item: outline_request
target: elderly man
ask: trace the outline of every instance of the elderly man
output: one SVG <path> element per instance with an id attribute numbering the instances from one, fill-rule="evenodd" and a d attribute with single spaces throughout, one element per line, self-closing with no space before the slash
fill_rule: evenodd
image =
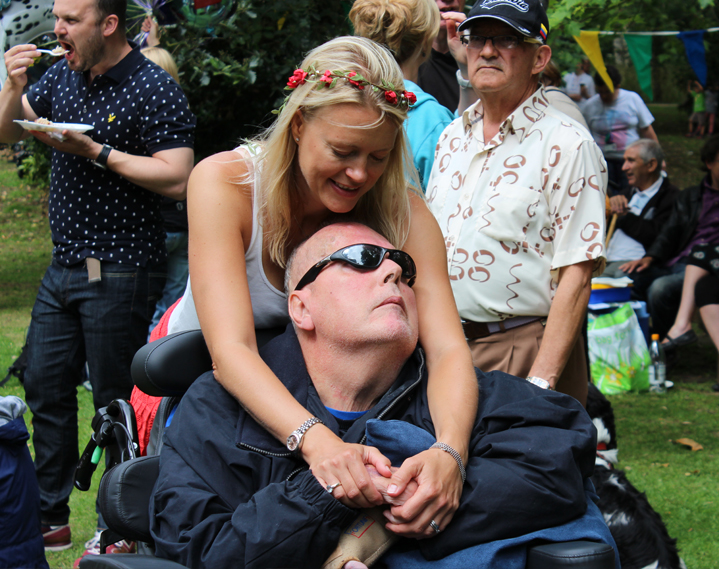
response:
<path id="1" fill-rule="evenodd" d="M 418 332 L 417 308 L 411 287 L 416 269 L 411 258 L 364 225 L 343 223 L 327 226 L 301 245 L 290 261 L 287 274 L 289 314 L 294 325 L 260 351 L 263 358 L 294 395 L 318 419 L 349 442 L 361 444 L 374 432 L 405 427 L 435 440 L 427 399 L 427 376 L 423 350 L 417 346 Z M 334 480 L 317 479 L 298 454 L 290 453 L 247 414 L 209 372 L 198 379 L 183 398 L 166 434 L 151 512 L 152 529 L 157 555 L 191 567 L 320 567 L 358 512 L 347 506 L 352 500 Z M 437 559 L 479 543 L 519 536 L 574 519 L 586 510 L 581 480 L 592 471 L 594 438 L 591 422 L 581 406 L 572 398 L 540 389 L 521 379 L 497 372 L 486 375 L 477 371 L 481 395 L 466 472 L 466 483 L 455 518 L 423 519 L 423 530 L 414 537 L 431 539 L 407 542 L 429 559 Z M 381 490 L 376 503 L 394 503 L 385 513 L 390 531 L 421 498 L 410 490 L 397 503 L 383 486 L 389 478 L 364 472 L 356 477 Z M 440 443 L 429 452 L 453 452 Z M 388 437 L 393 446 L 404 444 L 403 437 Z M 461 472 L 466 466 L 455 456 Z"/>
<path id="2" fill-rule="evenodd" d="M 584 404 L 587 392 L 587 365 L 580 333 L 590 292 L 590 277 L 603 269 L 604 206 L 607 170 L 600 151 L 585 129 L 550 105 L 537 79 L 551 57 L 551 49 L 544 43 L 548 30 L 547 16 L 540 1 L 502 2 L 479 0 L 459 27 L 467 50 L 469 78 L 480 99 L 448 127 L 441 136 L 427 192 L 431 208 L 445 235 L 452 286 L 476 366 L 484 370 L 500 370 L 524 377 L 544 387 L 567 392 Z"/>
<path id="3" fill-rule="evenodd" d="M 623 268 L 633 279 L 647 279 L 651 284 L 646 292 L 647 302 L 652 320 L 652 331 L 666 338 L 665 348 L 671 350 L 696 341 L 696 336 L 691 327 L 692 310 L 679 321 L 675 321 L 680 304 L 686 267 L 692 256 L 692 250 L 703 245 L 719 243 L 719 136 L 715 135 L 706 141 L 700 151 L 701 166 L 706 173 L 700 184 L 681 191 L 674 201 L 670 216 L 655 240 L 642 258 L 627 263 Z M 707 262 L 715 260 L 698 249 L 696 252 Z"/>
<path id="4" fill-rule="evenodd" d="M 53 260 L 44 277 L 32 313 L 32 321 L 28 335 L 28 365 L 25 377 L 26 400 L 33 413 L 35 464 L 40 489 L 43 531 L 47 549 L 60 550 L 71 547 L 68 502 L 78 457 L 76 389 L 87 361 L 96 409 L 107 405 L 115 398 L 128 398 L 132 389 L 130 366 L 134 353 L 145 343 L 154 305 L 163 288 L 166 254 L 160 207 L 161 195 L 183 200 L 193 161 L 193 133 L 195 121 L 182 91 L 169 75 L 127 43 L 125 26 L 126 0 L 55 0 L 55 33 L 66 54 L 26 94 L 27 70 L 41 54 L 34 45 L 17 45 L 4 54 L 9 77 L 0 92 L 0 141 L 15 142 L 27 133 L 13 120 L 36 121 L 40 116 L 57 123 L 83 123 L 91 128 L 84 135 L 67 128 L 51 135 L 33 130 L 34 137 L 53 148 L 49 212 L 54 247 Z"/>
<path id="5" fill-rule="evenodd" d="M 641 139 L 628 146 L 624 153 L 624 163 L 622 169 L 625 173 L 629 182 L 629 191 L 610 198 L 611 212 L 618 216 L 614 232 L 607 249 L 607 266 L 602 276 L 619 277 L 628 275 L 624 271 L 627 262 L 643 258 L 647 250 L 653 243 L 668 220 L 672 210 L 673 203 L 680 191 L 661 174 L 661 166 L 665 157 L 658 142 L 650 139 Z M 645 290 L 646 287 L 639 287 L 640 273 L 634 273 L 632 277 L 638 279 L 634 286 Z"/>

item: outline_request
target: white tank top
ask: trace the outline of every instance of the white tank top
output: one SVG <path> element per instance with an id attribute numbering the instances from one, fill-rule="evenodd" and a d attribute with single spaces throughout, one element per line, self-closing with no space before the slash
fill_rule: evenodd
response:
<path id="1" fill-rule="evenodd" d="M 253 191 L 252 230 L 250 243 L 245 258 L 247 276 L 253 311 L 255 329 L 262 329 L 283 326 L 289 323 L 286 295 L 271 284 L 266 275 L 262 263 L 263 233 L 259 217 L 260 202 L 259 191 L 260 184 L 259 167 L 254 170 Z M 184 295 L 170 317 L 168 325 L 168 334 L 187 330 L 201 329 L 195 308 L 189 276 Z M 244 145 L 234 150 L 249 162 L 256 153 L 251 147 Z"/>

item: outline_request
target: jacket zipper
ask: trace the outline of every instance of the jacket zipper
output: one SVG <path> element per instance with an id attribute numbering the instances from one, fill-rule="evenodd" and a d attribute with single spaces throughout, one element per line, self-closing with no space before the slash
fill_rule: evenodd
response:
<path id="1" fill-rule="evenodd" d="M 290 452 L 286 453 L 275 453 L 254 447 L 246 443 L 242 442 L 236 446 L 242 447 L 267 456 L 277 457 L 282 458 L 286 458 L 291 457 L 293 453 Z"/>

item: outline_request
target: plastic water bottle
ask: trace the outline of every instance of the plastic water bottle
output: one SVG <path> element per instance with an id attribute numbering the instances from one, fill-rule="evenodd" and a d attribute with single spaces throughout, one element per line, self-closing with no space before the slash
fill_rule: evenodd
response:
<path id="1" fill-rule="evenodd" d="M 664 350 L 659 340 L 659 334 L 653 334 L 651 337 L 651 345 L 649 350 L 651 361 L 651 365 L 649 369 L 649 388 L 652 393 L 666 393 L 666 363 Z"/>

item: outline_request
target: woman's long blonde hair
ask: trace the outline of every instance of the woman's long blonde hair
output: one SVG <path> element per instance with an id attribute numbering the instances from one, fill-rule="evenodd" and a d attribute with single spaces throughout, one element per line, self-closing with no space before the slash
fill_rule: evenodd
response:
<path id="1" fill-rule="evenodd" d="M 164 70 L 169 73 L 172 78 L 179 84 L 180 83 L 178 67 L 174 59 L 170 53 L 161 47 L 147 47 L 140 50 L 144 56 L 158 65 Z"/>
<path id="2" fill-rule="evenodd" d="M 356 35 L 368 38 L 388 47 L 394 55 L 398 63 L 402 65 L 420 50 L 425 57 L 429 56 L 431 47 L 440 29 L 441 17 L 435 0 L 355 0 L 349 14 Z"/>
<path id="3" fill-rule="evenodd" d="M 400 248 L 408 235 L 410 209 L 407 182 L 405 176 L 405 164 L 412 164 L 402 125 L 407 116 L 407 108 L 388 103 L 383 90 L 375 90 L 368 86 L 361 90 L 340 78 L 333 87 L 317 89 L 317 83 L 307 82 L 293 90 L 275 122 L 259 137 L 253 141 L 262 148 L 255 161 L 261 165 L 261 187 L 259 192 L 262 224 L 271 260 L 283 268 L 290 253 L 288 249 L 294 212 L 301 207 L 295 163 L 298 148 L 291 131 L 293 117 L 300 110 L 304 120 L 312 120 L 314 113 L 323 108 L 336 104 L 356 103 L 378 112 L 381 116 L 371 127 L 386 119 L 396 125 L 398 132 L 394 147 L 389 156 L 385 170 L 372 188 L 362 196 L 352 211 L 352 218 L 371 227 L 387 238 L 395 247 Z M 300 66 L 302 70 L 314 69 L 322 73 L 326 70 L 354 71 L 375 85 L 390 84 L 400 92 L 405 89 L 401 70 L 387 49 L 368 39 L 357 37 L 338 37 L 310 51 Z"/>

